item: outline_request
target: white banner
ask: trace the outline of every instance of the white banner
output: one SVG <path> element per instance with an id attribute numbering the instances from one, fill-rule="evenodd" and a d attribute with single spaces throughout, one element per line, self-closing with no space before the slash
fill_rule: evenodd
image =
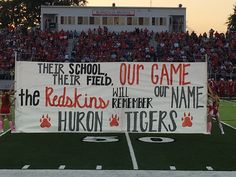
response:
<path id="1" fill-rule="evenodd" d="M 206 63 L 97 63 L 58 63 L 36 62 L 18 62 L 16 64 L 16 106 L 15 110 L 16 132 L 126 132 L 153 133 L 206 133 L 207 115 L 207 68 Z"/>

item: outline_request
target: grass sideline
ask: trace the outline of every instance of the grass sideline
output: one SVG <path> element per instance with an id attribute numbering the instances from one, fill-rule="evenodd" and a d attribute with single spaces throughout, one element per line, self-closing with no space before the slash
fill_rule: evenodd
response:
<path id="1" fill-rule="evenodd" d="M 236 128 L 236 101 L 221 100 L 220 107 L 220 112 L 221 120 L 226 123 Z"/>

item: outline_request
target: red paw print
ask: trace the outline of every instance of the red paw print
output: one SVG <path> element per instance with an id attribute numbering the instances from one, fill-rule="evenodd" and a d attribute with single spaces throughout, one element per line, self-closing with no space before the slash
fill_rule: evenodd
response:
<path id="1" fill-rule="evenodd" d="M 51 127 L 51 122 L 50 124 L 51 119 L 48 117 L 48 113 L 46 117 L 44 117 L 44 114 L 40 120 L 41 124 L 40 122 L 40 127 L 43 128 L 47 128 Z"/>
<path id="2" fill-rule="evenodd" d="M 192 125 L 192 121 L 193 119 L 192 115 L 191 117 L 189 112 L 187 116 L 185 112 L 184 114 L 184 118 L 183 116 L 182 119 L 183 123 L 182 121 L 182 127 L 191 127 Z"/>
<path id="3" fill-rule="evenodd" d="M 110 122 L 110 127 L 117 126 L 119 126 L 119 118 L 116 113 L 114 117 L 113 113 L 112 116 L 109 120 Z"/>

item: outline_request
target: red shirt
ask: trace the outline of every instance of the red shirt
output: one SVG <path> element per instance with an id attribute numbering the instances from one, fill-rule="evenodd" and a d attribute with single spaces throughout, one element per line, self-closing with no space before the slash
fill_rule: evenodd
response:
<path id="1" fill-rule="evenodd" d="M 7 92 L 6 94 L 2 95 L 2 106 L 10 106 L 10 96 Z"/>
<path id="2" fill-rule="evenodd" d="M 234 83 L 232 81 L 228 81 L 228 96 L 233 96 L 234 88 Z"/>
<path id="3" fill-rule="evenodd" d="M 10 95 L 8 94 L 4 94 L 2 97 L 1 102 L 2 100 L 1 110 L 0 108 L 0 113 L 5 114 L 9 114 L 10 112 L 10 105 L 11 107 L 10 99 Z"/>

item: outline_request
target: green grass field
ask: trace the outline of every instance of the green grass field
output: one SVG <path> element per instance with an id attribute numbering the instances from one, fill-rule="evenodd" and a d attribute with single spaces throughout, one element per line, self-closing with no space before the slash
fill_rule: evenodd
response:
<path id="1" fill-rule="evenodd" d="M 61 165 L 65 165 L 65 169 L 94 169 L 98 166 L 105 170 L 130 170 L 134 169 L 134 162 L 131 157 L 129 145 L 125 133 L 113 134 L 70 134 L 58 134 L 54 133 L 44 134 L 14 134 L 8 133 L 0 137 L 0 169 L 20 169 L 26 165 L 30 165 L 28 169 L 57 169 Z M 178 170 L 200 170 L 206 171 L 207 166 L 211 167 L 216 171 L 236 171 L 236 130 L 228 126 L 224 125 L 225 135 L 221 135 L 215 121 L 212 135 L 194 134 L 129 134 L 130 139 L 136 162 L 139 170 L 169 170 L 170 166 L 174 166 Z M 235 102 L 222 101 L 220 109 L 221 113 L 221 119 L 228 124 L 236 127 L 236 115 Z M 119 141 L 111 143 L 90 143 L 81 141 L 87 136 L 116 136 Z M 141 137 L 164 137 L 173 138 L 175 141 L 171 143 L 145 143 L 138 140 Z"/>
<path id="2" fill-rule="evenodd" d="M 234 126 L 232 127 L 236 127 L 236 101 L 228 101 L 222 100 L 221 103 L 220 108 L 220 112 L 222 121 L 228 124 Z"/>

